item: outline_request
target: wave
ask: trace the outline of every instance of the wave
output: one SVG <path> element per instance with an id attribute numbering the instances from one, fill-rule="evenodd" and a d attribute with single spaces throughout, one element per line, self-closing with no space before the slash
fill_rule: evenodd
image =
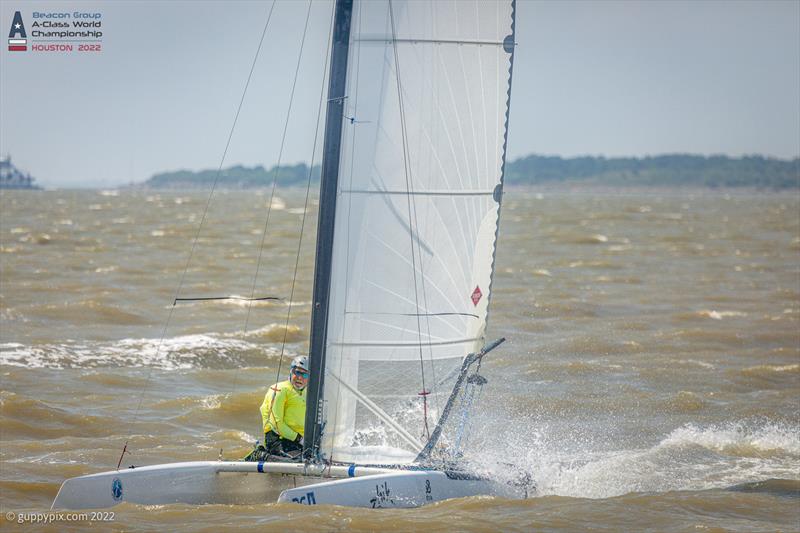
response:
<path id="1" fill-rule="evenodd" d="M 80 316 L 82 320 L 95 324 L 124 325 L 122 326 L 143 325 L 148 323 L 147 318 L 142 315 L 125 311 L 116 306 L 106 305 L 93 299 L 75 302 L 69 302 L 65 304 L 49 304 L 41 306 L 36 306 L 28 312 L 44 319 L 61 320 L 74 320 L 76 316 Z"/>
<path id="2" fill-rule="evenodd" d="M 661 442 L 658 446 L 667 447 L 700 446 L 727 455 L 743 457 L 751 457 L 769 454 L 787 453 L 800 456 L 800 433 L 797 427 L 791 427 L 781 424 L 768 424 L 764 426 L 753 428 L 744 423 L 732 423 L 722 425 L 703 428 L 690 424 L 677 429 Z"/>
<path id="3" fill-rule="evenodd" d="M 3 391 L 0 395 L 0 405 L 2 409 L 3 437 L 8 440 L 21 439 L 56 439 L 68 436 L 79 436 L 94 437 L 107 435 L 112 418 L 73 412 L 58 407 L 54 404 L 10 392 Z"/>
<path id="4" fill-rule="evenodd" d="M 720 489 L 772 479 L 796 479 L 800 470 L 800 428 L 795 424 L 771 422 L 742 421 L 706 426 L 687 424 L 673 430 L 653 445 L 641 448 L 604 450 L 603 437 L 583 434 L 552 435 L 546 430 L 538 429 L 520 437 L 520 448 L 529 450 L 522 456 L 509 456 L 507 451 L 514 443 L 485 455 L 486 447 L 482 447 L 481 464 L 495 476 L 500 472 L 507 476 L 527 472 L 534 481 L 538 496 L 563 496 L 587 498 L 608 498 L 630 493 Z M 516 463 L 511 467 L 502 465 L 511 458 Z"/>
<path id="5" fill-rule="evenodd" d="M 0 364 L 28 368 L 50 368 L 151 367 L 166 370 L 205 368 L 232 368 L 248 366 L 263 366 L 270 359 L 280 356 L 280 346 L 274 337 L 283 337 L 282 328 L 279 335 L 270 328 L 266 332 L 252 331 L 247 337 L 253 337 L 255 341 L 243 340 L 240 336 L 224 336 L 213 334 L 188 335 L 164 339 L 125 339 L 109 343 L 97 342 L 77 342 L 69 341 L 64 343 L 29 346 L 18 343 L 0 343 Z M 292 343 L 302 335 L 290 333 L 287 340 Z M 286 348 L 283 357 L 291 357 L 295 350 Z M 264 338 L 273 342 L 266 344 L 257 341 Z"/>
<path id="6" fill-rule="evenodd" d="M 741 371 L 743 375 L 763 377 L 766 377 L 774 375 L 779 375 L 783 373 L 792 374 L 796 374 L 800 373 L 800 364 L 791 364 L 787 365 L 759 365 L 746 368 Z"/>
<path id="7" fill-rule="evenodd" d="M 747 313 L 736 311 L 726 311 L 706 310 L 696 311 L 696 316 L 704 318 L 710 318 L 716 320 L 722 320 L 723 318 L 738 317 L 746 317 Z"/>
<path id="8" fill-rule="evenodd" d="M 782 479 L 768 479 L 768 480 L 738 484 L 728 488 L 728 490 L 739 492 L 752 493 L 763 493 L 778 496 L 787 496 L 796 498 L 800 498 L 800 480 Z"/>
<path id="9" fill-rule="evenodd" d="M 800 375 L 800 364 L 762 364 L 749 367 L 739 370 L 734 373 L 734 380 L 750 388 L 769 389 L 788 387 L 795 390 L 797 386 L 798 375 Z"/>
<path id="10" fill-rule="evenodd" d="M 669 399 L 666 403 L 666 407 L 674 410 L 680 413 L 690 413 L 702 410 L 706 407 L 705 401 L 699 396 L 697 394 L 690 391 L 679 391 L 675 396 Z"/>
<path id="11" fill-rule="evenodd" d="M 258 329 L 247 332 L 247 336 L 262 337 L 274 342 L 280 342 L 285 341 L 291 343 L 301 342 L 307 338 L 307 332 L 301 327 L 294 324 L 281 324 L 273 323 Z"/>

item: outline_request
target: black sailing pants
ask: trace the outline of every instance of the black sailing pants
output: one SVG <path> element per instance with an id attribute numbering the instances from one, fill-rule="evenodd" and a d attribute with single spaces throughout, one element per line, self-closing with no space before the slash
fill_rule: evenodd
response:
<path id="1" fill-rule="evenodd" d="M 274 431 L 271 431 L 265 434 L 265 446 L 269 454 L 277 455 L 286 454 L 291 452 L 302 451 L 302 445 L 293 441 L 282 438 Z"/>

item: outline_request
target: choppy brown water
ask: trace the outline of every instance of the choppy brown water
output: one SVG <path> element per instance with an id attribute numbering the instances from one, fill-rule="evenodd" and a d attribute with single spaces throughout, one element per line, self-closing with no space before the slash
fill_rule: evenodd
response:
<path id="1" fill-rule="evenodd" d="M 510 339 L 484 366 L 490 382 L 470 451 L 487 455 L 486 465 L 506 462 L 532 473 L 540 495 L 522 502 L 485 497 L 449 501 L 419 509 L 372 511 L 324 507 L 310 509 L 270 503 L 259 506 L 118 506 L 114 528 L 174 530 L 253 528 L 304 530 L 576 530 L 800 530 L 800 198 L 796 191 L 774 194 L 668 191 L 508 191 L 505 196 L 490 333 Z M 63 478 L 114 468 L 128 436 L 134 451 L 127 461 L 139 464 L 205 459 L 244 456 L 259 432 L 258 406 L 266 385 L 274 380 L 288 305 L 264 302 L 250 309 L 241 302 L 196 303 L 176 307 L 167 331 L 163 330 L 207 199 L 207 192 L 4 192 L 0 196 L 0 379 L 0 505 L 3 514 L 47 510 Z M 181 296 L 250 295 L 269 195 L 250 191 L 216 193 L 183 284 Z M 255 296 L 289 296 L 304 192 L 288 190 L 274 203 Z M 306 349 L 314 238 L 305 239 L 288 335 L 287 356 Z M 1 520 L 4 529 L 28 527 Z M 52 529 L 86 525 L 58 523 Z"/>

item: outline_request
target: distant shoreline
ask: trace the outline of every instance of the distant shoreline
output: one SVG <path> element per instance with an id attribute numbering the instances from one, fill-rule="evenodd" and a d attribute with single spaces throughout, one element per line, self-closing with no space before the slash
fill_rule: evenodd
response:
<path id="1" fill-rule="evenodd" d="M 741 186 L 733 187 L 671 186 L 660 185 L 644 186 L 623 186 L 571 183 L 541 184 L 523 184 L 513 183 L 504 185 L 504 198 L 511 199 L 514 194 L 523 194 L 542 195 L 543 199 L 550 195 L 564 196 L 569 195 L 592 195 L 600 197 L 645 196 L 681 197 L 694 195 L 706 197 L 776 197 L 793 198 L 800 202 L 800 188 L 786 188 L 778 189 Z M 90 187 L 64 187 L 60 188 L 50 187 L 35 189 L 2 189 L 0 196 L 12 194 L 74 192 L 99 193 L 103 191 L 118 191 L 136 193 L 178 195 L 195 193 L 206 194 L 210 191 L 210 186 L 168 187 L 150 188 L 139 185 L 133 185 Z M 271 187 L 265 186 L 243 188 L 218 185 L 215 191 L 227 193 L 264 192 L 268 195 Z M 292 191 L 305 192 L 305 186 L 295 185 L 284 185 L 276 188 L 283 194 Z M 311 195 L 316 198 L 318 191 L 318 184 L 312 184 Z"/>
<path id="2" fill-rule="evenodd" d="M 505 171 L 505 185 L 564 186 L 672 188 L 681 187 L 710 189 L 719 188 L 751 188 L 757 190 L 779 190 L 800 188 L 800 158 L 784 160 L 756 155 L 733 158 L 726 156 L 704 156 L 681 154 L 673 154 L 640 158 L 608 158 L 597 156 L 566 158 L 555 156 L 529 155 L 507 163 Z M 214 170 L 192 171 L 184 170 L 157 174 L 146 181 L 132 186 L 153 189 L 183 189 L 208 187 L 216 182 L 218 186 L 244 189 L 270 187 L 274 179 L 278 186 L 305 185 L 309 178 L 309 167 L 302 163 L 290 166 L 274 166 L 268 170 L 261 166 L 252 167 L 234 166 L 218 172 Z M 311 181 L 319 180 L 319 167 L 315 166 L 310 172 Z"/>

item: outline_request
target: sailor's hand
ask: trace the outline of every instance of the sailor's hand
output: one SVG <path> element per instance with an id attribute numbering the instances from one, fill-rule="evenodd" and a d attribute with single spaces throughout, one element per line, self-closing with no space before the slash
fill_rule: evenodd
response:
<path id="1" fill-rule="evenodd" d="M 303 444 L 303 436 L 298 433 L 295 439 L 294 440 L 295 443 L 301 445 Z"/>

